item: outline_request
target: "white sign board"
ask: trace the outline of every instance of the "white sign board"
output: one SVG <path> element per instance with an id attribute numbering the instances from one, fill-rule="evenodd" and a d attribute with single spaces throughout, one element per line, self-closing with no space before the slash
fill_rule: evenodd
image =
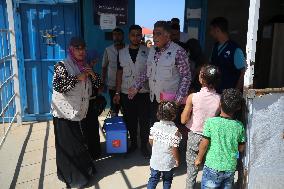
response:
<path id="1" fill-rule="evenodd" d="M 187 8 L 187 19 L 201 19 L 201 8 L 195 9 L 193 9 Z"/>
<path id="2" fill-rule="evenodd" d="M 111 29 L 115 29 L 116 27 L 116 16 L 113 14 L 101 14 L 100 17 L 100 26 L 102 30 Z"/>

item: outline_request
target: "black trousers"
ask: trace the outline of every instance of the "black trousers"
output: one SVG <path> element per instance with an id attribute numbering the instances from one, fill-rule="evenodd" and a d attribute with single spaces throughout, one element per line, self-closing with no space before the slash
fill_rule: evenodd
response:
<path id="1" fill-rule="evenodd" d="M 56 156 L 57 174 L 58 178 L 69 186 L 72 187 L 80 188 L 87 184 L 94 174 L 95 170 L 92 157 L 90 155 L 87 148 L 85 139 L 82 132 L 82 127 L 85 127 L 85 121 L 77 122 L 79 121 L 71 121 L 66 119 L 53 117 L 55 140 Z"/>
<path id="2" fill-rule="evenodd" d="M 115 104 L 113 103 L 113 99 L 115 95 L 116 91 L 111 89 L 109 89 L 110 102 L 111 108 L 111 112 L 114 113 L 118 114 L 119 113 L 120 105 L 119 104 Z"/>
<path id="3" fill-rule="evenodd" d="M 157 113 L 159 104 L 156 100 L 155 98 L 152 103 L 151 101 L 150 109 L 151 111 L 151 125 L 152 127 L 154 123 L 159 121 L 157 118 Z"/>
<path id="4" fill-rule="evenodd" d="M 89 105 L 88 111 L 85 119 L 82 120 L 82 129 L 88 148 L 88 150 L 93 159 L 97 159 L 101 154 L 100 138 L 99 131 L 99 126 L 98 115 L 96 114 L 95 107 L 96 109 L 95 105 L 94 100 L 90 100 Z"/>
<path id="5" fill-rule="evenodd" d="M 149 93 L 139 93 L 131 100 L 128 99 L 128 95 L 124 94 L 121 94 L 121 101 L 123 113 L 124 120 L 125 122 L 130 135 L 131 145 L 137 145 L 137 132 L 138 124 L 139 122 L 140 130 L 141 148 L 143 148 L 147 147 L 149 135 L 150 127 L 150 102 Z"/>

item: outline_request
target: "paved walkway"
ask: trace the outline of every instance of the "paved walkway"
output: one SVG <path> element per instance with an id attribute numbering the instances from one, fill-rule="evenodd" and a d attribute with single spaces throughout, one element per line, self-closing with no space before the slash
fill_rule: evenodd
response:
<path id="1" fill-rule="evenodd" d="M 32 189 L 36 188 L 53 189 L 58 189 L 65 188 L 65 184 L 58 180 L 56 174 L 55 153 L 54 140 L 53 125 L 51 121 L 46 122 L 36 123 L 25 123 L 21 126 L 17 127 L 17 126 L 12 127 L 10 132 L 0 152 L 0 189 L 16 188 L 19 189 Z M 124 155 L 117 155 L 111 156 L 104 153 L 101 159 L 97 160 L 96 167 L 98 171 L 96 180 L 91 188 L 100 189 L 141 189 L 146 188 L 147 181 L 149 176 L 149 160 L 145 160 L 141 155 L 139 149 L 138 151 L 125 157 Z M 181 167 L 177 169 L 173 182 L 172 189 L 181 189 L 185 188 L 186 170 L 185 162 L 183 159 Z M 105 139 L 103 134 L 101 132 L 101 142 L 104 150 L 105 145 Z M 100 117 L 100 122 L 104 121 L 104 117 Z M 162 188 L 161 181 L 157 188 Z M 200 179 L 201 172 L 198 177 L 198 181 Z"/>

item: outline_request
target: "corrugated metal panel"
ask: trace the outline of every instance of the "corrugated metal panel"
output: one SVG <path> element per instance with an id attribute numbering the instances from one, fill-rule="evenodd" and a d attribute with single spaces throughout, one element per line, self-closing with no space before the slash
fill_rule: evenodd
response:
<path id="1" fill-rule="evenodd" d="M 284 144 L 284 88 L 280 89 L 271 89 L 253 90 L 249 90 L 249 96 L 248 103 L 249 111 L 248 115 L 249 119 L 247 127 L 247 155 L 248 181 L 248 189 L 267 189 L 271 188 L 276 189 L 282 189 L 284 185 Z"/>

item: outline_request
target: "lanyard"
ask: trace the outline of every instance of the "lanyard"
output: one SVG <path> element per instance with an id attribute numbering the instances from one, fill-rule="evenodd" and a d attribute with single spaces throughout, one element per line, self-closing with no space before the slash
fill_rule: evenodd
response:
<path id="1" fill-rule="evenodd" d="M 227 47 L 228 43 L 228 42 L 226 42 L 220 46 L 218 44 L 218 50 L 217 48 L 218 56 L 220 56 L 221 52 Z"/>

